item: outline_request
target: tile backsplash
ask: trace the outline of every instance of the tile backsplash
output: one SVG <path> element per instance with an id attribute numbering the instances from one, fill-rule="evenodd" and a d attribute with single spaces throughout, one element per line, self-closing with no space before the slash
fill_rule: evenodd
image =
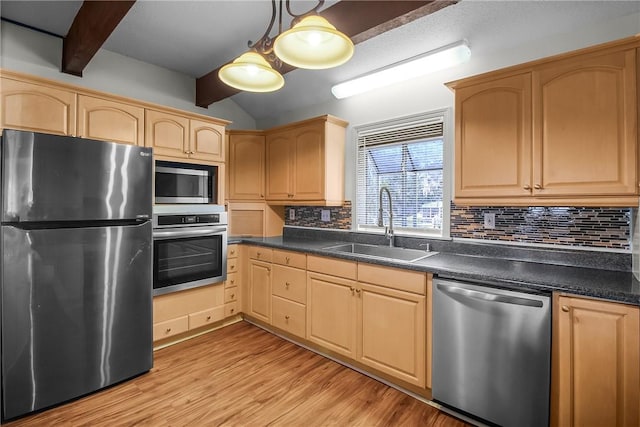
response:
<path id="1" fill-rule="evenodd" d="M 629 250 L 631 246 L 630 237 L 632 214 L 632 208 L 563 207 L 479 207 L 459 206 L 451 203 L 451 236 L 455 238 L 470 238 L 488 240 L 559 245 L 583 247 L 591 247 Z M 484 228 L 484 213 L 495 213 L 495 229 Z"/>
<path id="2" fill-rule="evenodd" d="M 575 247 L 631 250 L 631 230 L 632 208 L 564 207 L 496 207 L 458 206 L 451 202 L 451 237 L 519 243 L 531 243 Z M 286 206 L 285 225 L 292 226 L 349 230 L 352 224 L 352 207 L 350 201 L 339 207 Z M 484 213 L 495 213 L 495 229 L 484 228 Z M 322 210 L 329 210 L 329 221 L 322 221 Z M 294 220 L 290 219 L 290 210 L 294 211 Z"/>

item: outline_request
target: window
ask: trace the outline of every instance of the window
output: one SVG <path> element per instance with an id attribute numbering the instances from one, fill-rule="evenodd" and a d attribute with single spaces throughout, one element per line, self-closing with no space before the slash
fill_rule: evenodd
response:
<path id="1" fill-rule="evenodd" d="M 363 127 L 357 128 L 357 177 L 356 202 L 357 230 L 362 231 L 372 231 L 382 229 L 378 226 L 380 189 L 385 186 L 389 189 L 393 202 L 393 225 L 395 230 L 405 234 L 435 235 L 442 236 L 448 234 L 448 192 L 446 186 L 445 161 L 447 150 L 444 135 L 446 111 L 441 111 L 434 114 L 424 115 Z M 383 224 L 388 225 L 388 203 L 386 193 L 383 197 Z"/>

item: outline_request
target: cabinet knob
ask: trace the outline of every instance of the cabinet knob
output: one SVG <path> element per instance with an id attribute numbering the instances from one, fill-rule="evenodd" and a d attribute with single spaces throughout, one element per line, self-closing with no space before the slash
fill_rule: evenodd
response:
<path id="1" fill-rule="evenodd" d="M 230 267 L 230 269 L 233 269 L 231 270 L 235 269 L 235 265 L 232 264 Z"/>
<path id="2" fill-rule="evenodd" d="M 289 256 L 288 258 L 287 256 L 285 259 L 286 264 L 289 264 L 290 260 Z"/>
<path id="3" fill-rule="evenodd" d="M 260 258 L 261 254 L 260 252 L 257 252 L 256 256 L 257 254 L 257 258 Z"/>
<path id="4" fill-rule="evenodd" d="M 230 253 L 232 255 L 236 254 L 235 253 L 235 250 L 231 250 Z"/>
<path id="5" fill-rule="evenodd" d="M 564 305 L 561 308 L 562 311 L 565 312 L 569 312 L 570 310 L 568 306 Z"/>
<path id="6" fill-rule="evenodd" d="M 531 190 L 531 186 L 527 184 L 528 185 L 524 185 L 523 189 L 529 191 Z"/>
<path id="7" fill-rule="evenodd" d="M 535 189 L 539 189 L 538 190 L 543 188 L 541 184 L 535 184 L 534 187 Z"/>
<path id="8" fill-rule="evenodd" d="M 206 317 L 207 322 L 208 321 L 211 320 L 211 316 L 210 315 Z"/>
<path id="9" fill-rule="evenodd" d="M 233 308 L 231 308 L 230 311 L 230 313 L 234 313 L 235 309 Z"/>
<path id="10" fill-rule="evenodd" d="M 235 298 L 235 294 L 231 294 L 231 297 L 232 299 Z"/>
<path id="11" fill-rule="evenodd" d="M 356 289 L 355 293 L 356 292 L 358 296 L 359 297 L 361 293 L 361 290 L 360 289 Z"/>
<path id="12" fill-rule="evenodd" d="M 285 282 L 285 288 L 287 288 L 288 289 L 290 285 L 290 283 L 289 282 Z"/>
<path id="13" fill-rule="evenodd" d="M 290 318 L 290 316 L 289 315 L 285 315 L 285 320 L 289 320 Z"/>
<path id="14" fill-rule="evenodd" d="M 231 285 L 235 284 L 235 280 L 233 279 L 230 281 Z"/>
<path id="15" fill-rule="evenodd" d="M 170 328 L 166 328 L 166 333 L 170 333 L 172 329 Z"/>
<path id="16" fill-rule="evenodd" d="M 350 290 L 352 295 L 354 295 L 355 289 L 354 287 L 349 287 Z"/>
<path id="17" fill-rule="evenodd" d="M 262 194 L 260 194 L 260 198 L 264 198 L 264 195 Z"/>

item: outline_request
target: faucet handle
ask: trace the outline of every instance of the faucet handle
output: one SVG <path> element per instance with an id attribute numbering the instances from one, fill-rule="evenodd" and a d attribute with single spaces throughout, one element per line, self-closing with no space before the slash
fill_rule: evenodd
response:
<path id="1" fill-rule="evenodd" d="M 424 244 L 419 244 L 419 247 L 423 247 L 427 248 L 424 250 L 428 252 L 430 251 L 430 243 L 426 243 Z"/>

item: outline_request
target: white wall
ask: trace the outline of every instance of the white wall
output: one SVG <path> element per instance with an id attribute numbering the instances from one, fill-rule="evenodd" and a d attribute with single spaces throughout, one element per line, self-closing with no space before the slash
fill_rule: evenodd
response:
<path id="1" fill-rule="evenodd" d="M 273 120 L 258 121 L 258 128 L 266 128 L 324 114 L 332 114 L 350 122 L 347 146 L 345 196 L 348 200 L 355 201 L 355 151 L 353 133 L 353 127 L 385 120 L 429 111 L 442 108 L 454 107 L 454 95 L 443 83 L 541 58 L 634 35 L 640 32 L 640 14 L 636 13 L 611 21 L 597 23 L 578 29 L 573 28 L 571 33 L 557 33 L 546 36 L 541 34 L 539 39 L 524 45 L 498 51 L 492 46 L 474 43 L 474 34 L 467 35 L 472 51 L 471 60 L 463 65 L 399 84 L 342 100 L 336 100 L 289 112 Z"/>
<path id="2" fill-rule="evenodd" d="M 22 72 L 96 90 L 102 91 L 231 121 L 229 128 L 242 129 L 256 129 L 256 121 L 230 98 L 213 104 L 206 109 L 195 106 L 195 78 L 102 49 L 97 53 L 85 69 L 82 78 L 60 72 L 62 52 L 62 39 L 2 21 L 0 25 L 0 65 L 3 69 Z"/>

